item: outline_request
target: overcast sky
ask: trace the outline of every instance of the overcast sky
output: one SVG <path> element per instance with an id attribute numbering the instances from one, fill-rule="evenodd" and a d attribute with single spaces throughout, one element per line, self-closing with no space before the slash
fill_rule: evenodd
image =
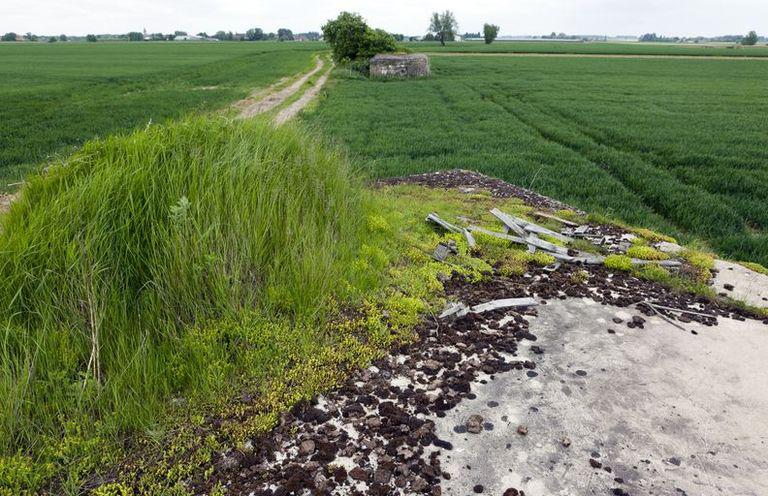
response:
<path id="1" fill-rule="evenodd" d="M 323 22 L 344 10 L 359 12 L 374 26 L 393 32 L 415 35 L 426 33 L 430 12 L 447 9 L 454 11 L 459 22 L 460 32 L 478 32 L 485 21 L 501 25 L 501 35 L 545 34 L 554 31 L 575 34 L 635 35 L 650 32 L 668 35 L 700 35 L 741 34 L 755 28 L 760 34 L 768 33 L 768 0 L 440 0 L 420 1 L 398 0 L 74 0 L 0 0 L 0 32 L 51 34 L 124 33 L 130 31 L 167 32 L 182 30 L 190 32 L 226 30 L 242 32 L 251 27 L 260 27 L 269 32 L 285 26 L 295 32 L 318 31 Z"/>

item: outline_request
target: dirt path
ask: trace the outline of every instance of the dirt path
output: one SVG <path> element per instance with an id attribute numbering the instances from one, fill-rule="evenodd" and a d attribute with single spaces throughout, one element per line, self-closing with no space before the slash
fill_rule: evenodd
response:
<path id="1" fill-rule="evenodd" d="M 585 58 L 615 58 L 638 59 L 673 59 L 696 60 L 757 60 L 768 61 L 768 57 L 738 56 L 702 56 L 680 55 L 656 55 L 634 54 L 587 54 L 565 53 L 512 53 L 508 52 L 504 53 L 468 52 L 423 52 L 429 56 L 460 57 L 472 57 L 476 56 L 487 57 L 562 57 Z"/>
<path id="2" fill-rule="evenodd" d="M 238 118 L 249 118 L 269 111 L 281 104 L 301 89 L 302 86 L 313 76 L 322 70 L 325 64 L 322 58 L 318 57 L 316 65 L 312 70 L 304 74 L 289 85 L 276 91 L 270 90 L 276 86 L 275 84 L 262 93 L 257 93 L 256 97 L 252 96 L 247 99 L 240 102 L 237 106 L 242 108 Z M 258 98 L 259 94 L 265 94 L 265 96 Z"/>
<path id="3" fill-rule="evenodd" d="M 302 95 L 299 99 L 280 111 L 275 117 L 274 122 L 275 125 L 279 125 L 294 117 L 312 101 L 318 94 L 327 81 L 330 75 L 330 68 L 317 80 L 315 84 Z"/>

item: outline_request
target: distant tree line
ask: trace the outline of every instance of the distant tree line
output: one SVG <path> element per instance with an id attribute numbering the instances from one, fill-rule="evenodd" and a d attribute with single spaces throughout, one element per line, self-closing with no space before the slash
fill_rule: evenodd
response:
<path id="1" fill-rule="evenodd" d="M 766 41 L 766 38 L 757 36 L 756 31 L 750 31 L 746 36 L 740 35 L 729 35 L 713 37 L 677 37 L 679 36 L 670 37 L 657 35 L 656 33 L 647 33 L 639 37 L 638 41 L 643 42 L 687 43 L 701 43 L 712 42 L 735 43 L 740 43 L 747 46 L 752 46 L 761 41 Z"/>
<path id="2" fill-rule="evenodd" d="M 118 41 L 130 41 L 134 42 L 145 41 L 171 41 L 177 38 L 190 36 L 186 31 L 176 30 L 173 34 L 155 33 L 144 33 L 136 31 L 118 35 L 105 34 L 99 35 L 89 34 L 84 37 L 69 37 L 63 34 L 56 36 L 39 36 L 29 32 L 21 36 L 14 32 L 9 32 L 0 36 L 0 41 L 6 42 L 25 41 L 35 42 L 44 41 L 51 43 L 59 41 L 79 41 L 96 42 L 101 40 Z M 197 33 L 196 38 L 207 39 L 215 38 L 221 41 L 317 41 L 321 39 L 321 33 L 313 31 L 295 34 L 291 29 L 283 28 L 279 29 L 277 33 L 266 33 L 260 28 L 252 28 L 243 33 L 235 33 L 231 31 L 218 31 L 211 36 L 204 32 Z"/>

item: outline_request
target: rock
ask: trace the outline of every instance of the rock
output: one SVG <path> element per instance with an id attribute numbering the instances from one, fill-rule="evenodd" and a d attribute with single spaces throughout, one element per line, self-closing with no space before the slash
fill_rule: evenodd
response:
<path id="1" fill-rule="evenodd" d="M 598 461 L 593 458 L 590 458 L 589 461 L 590 466 L 593 468 L 597 469 L 602 467 L 602 463 Z"/>
<path id="2" fill-rule="evenodd" d="M 677 253 L 683 250 L 682 246 L 678 244 L 664 241 L 652 245 L 659 251 L 672 254 Z"/>
<path id="3" fill-rule="evenodd" d="M 392 476 L 392 472 L 385 467 L 379 466 L 374 473 L 374 482 L 382 484 L 388 484 Z"/>
<path id="4" fill-rule="evenodd" d="M 484 486 L 480 484 L 478 484 L 473 487 L 473 492 L 476 493 L 483 493 L 484 491 Z"/>
<path id="5" fill-rule="evenodd" d="M 467 432 L 474 434 L 479 434 L 483 429 L 483 417 L 476 414 L 469 417 L 466 422 L 465 425 L 467 429 Z"/>
<path id="6" fill-rule="evenodd" d="M 572 442 L 571 441 L 569 437 L 565 436 L 561 439 L 561 442 L 562 446 L 566 447 L 566 448 L 570 446 Z"/>
<path id="7" fill-rule="evenodd" d="M 417 492 L 421 492 L 428 488 L 428 483 L 423 478 L 419 477 L 415 477 L 411 484 L 411 488 Z"/>
<path id="8" fill-rule="evenodd" d="M 367 482 L 369 478 L 368 472 L 364 469 L 360 467 L 354 467 L 348 474 L 352 479 L 357 480 L 363 482 Z"/>
<path id="9" fill-rule="evenodd" d="M 503 494 L 503 496 L 525 496 L 525 495 L 524 491 L 520 491 L 514 488 L 507 488 Z"/>
<path id="10" fill-rule="evenodd" d="M 435 375 L 442 368 L 442 364 L 437 361 L 432 359 L 428 359 L 423 363 L 422 368 L 425 372 L 431 375 Z"/>
<path id="11" fill-rule="evenodd" d="M 523 425 L 519 425 L 517 428 L 517 433 L 524 436 L 528 434 L 528 429 L 527 427 Z"/>
<path id="12" fill-rule="evenodd" d="M 735 289 L 734 285 L 730 284 L 725 284 L 724 283 L 723 288 L 728 291 L 732 291 Z"/>
<path id="13" fill-rule="evenodd" d="M 299 454 L 303 456 L 308 456 L 314 453 L 316 448 L 314 440 L 305 440 L 300 443 L 299 449 Z"/>

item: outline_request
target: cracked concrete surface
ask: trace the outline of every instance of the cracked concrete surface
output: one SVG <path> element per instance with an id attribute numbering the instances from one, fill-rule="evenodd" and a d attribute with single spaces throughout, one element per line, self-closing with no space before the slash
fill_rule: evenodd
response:
<path id="1" fill-rule="evenodd" d="M 718 293 L 725 294 L 733 298 L 757 307 L 768 308 L 768 276 L 758 273 L 738 264 L 721 260 L 716 260 L 714 268 L 718 271 L 713 281 L 713 286 Z"/>
<path id="2" fill-rule="evenodd" d="M 768 350 L 768 326 L 754 320 L 740 321 L 719 318 L 719 326 L 709 327 L 694 323 L 685 324 L 685 332 L 656 317 L 648 318 L 644 329 L 630 329 L 623 323 L 615 324 L 613 316 L 626 320 L 639 312 L 601 305 L 587 299 L 567 299 L 539 307 L 539 317 L 531 319 L 531 330 L 539 339 L 520 348 L 520 356 L 533 355 L 530 345 L 542 346 L 544 354 L 535 356 L 538 367 L 527 375 L 501 374 L 473 388 L 478 398 L 462 402 L 444 418 L 435 418 L 438 436 L 453 443 L 453 449 L 443 455 L 443 469 L 453 476 L 443 484 L 443 495 L 468 495 L 480 483 L 486 494 L 501 495 L 508 487 L 525 491 L 526 496 L 610 494 L 616 487 L 630 494 L 685 495 L 768 495 L 768 368 L 764 366 Z M 486 428 L 479 434 L 457 433 L 472 414 L 483 415 Z M 612 471 L 591 467 L 590 458 Z M 516 432 L 520 424 L 528 428 L 527 436 Z M 564 436 L 571 441 L 569 448 L 562 445 Z"/>

